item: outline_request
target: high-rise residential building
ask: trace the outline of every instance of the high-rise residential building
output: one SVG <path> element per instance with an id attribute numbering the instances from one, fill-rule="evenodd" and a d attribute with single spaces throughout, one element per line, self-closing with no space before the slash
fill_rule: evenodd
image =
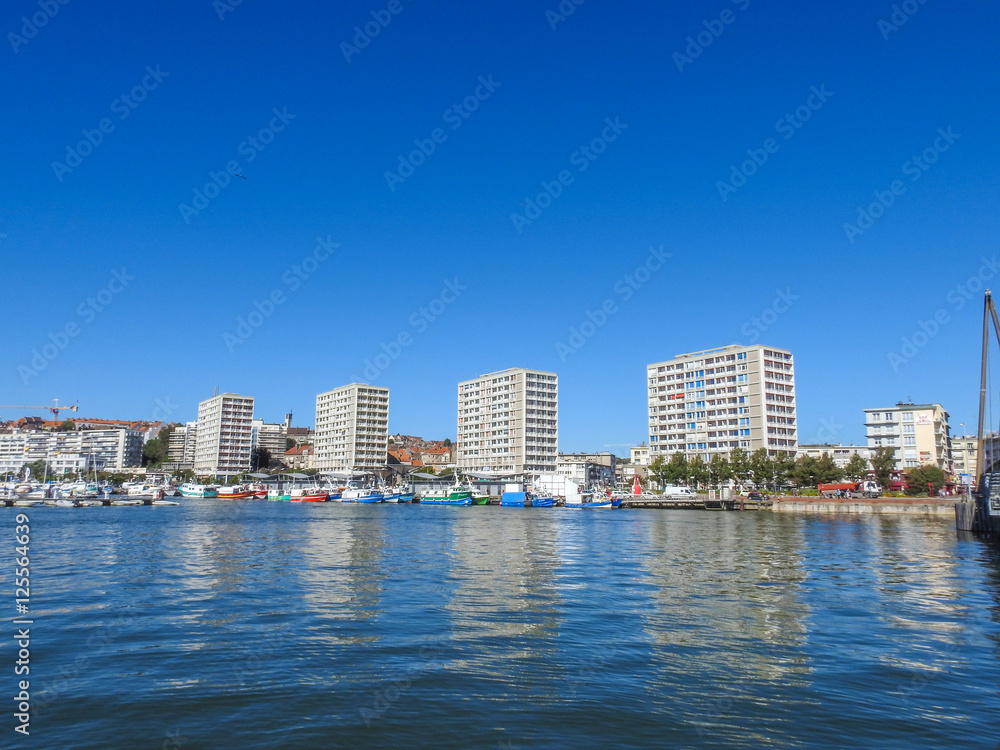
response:
<path id="1" fill-rule="evenodd" d="M 950 437 L 947 411 L 939 404 L 925 404 L 921 405 L 899 402 L 893 407 L 864 409 L 867 441 L 873 455 L 879 448 L 892 447 L 896 461 L 895 469 L 900 470 L 927 465 L 937 466 L 948 474 L 952 474 Z"/>
<path id="2" fill-rule="evenodd" d="M 370 471 L 385 468 L 387 461 L 389 396 L 389 388 L 353 383 L 318 395 L 316 403 L 315 456 L 317 468 L 322 472 L 334 471 L 339 472 L 355 470 Z"/>
<path id="3" fill-rule="evenodd" d="M 454 458 L 459 471 L 475 471 L 505 475 L 534 475 L 556 472 L 558 448 L 558 378 L 555 373 L 516 368 L 488 374 L 458 384 L 458 436 Z"/>
<path id="4" fill-rule="evenodd" d="M 168 445 L 168 460 L 172 463 L 193 468 L 195 457 L 197 429 L 197 422 L 192 421 L 176 427 L 170 433 Z"/>
<path id="5" fill-rule="evenodd" d="M 249 471 L 252 446 L 252 430 L 254 398 L 231 393 L 223 393 L 201 402 L 198 409 L 194 471 L 200 475 L 233 474 Z"/>
<path id="6" fill-rule="evenodd" d="M 698 456 L 707 461 L 715 454 L 727 454 L 736 447 L 751 453 L 764 447 L 770 455 L 793 454 L 797 451 L 797 428 L 793 355 L 789 351 L 761 345 L 730 345 L 721 348 L 678 355 L 673 360 L 647 365 L 648 408 L 650 460 L 680 452 L 691 458 Z"/>

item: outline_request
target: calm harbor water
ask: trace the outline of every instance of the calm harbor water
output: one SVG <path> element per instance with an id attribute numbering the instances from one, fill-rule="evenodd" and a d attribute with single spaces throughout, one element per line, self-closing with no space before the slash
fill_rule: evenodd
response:
<path id="1" fill-rule="evenodd" d="M 997 747 L 1000 704 L 1000 553 L 977 540 L 959 537 L 947 521 L 914 517 L 800 517 L 767 513 L 471 508 L 185 500 L 179 508 L 28 508 L 31 528 L 31 689 L 34 713 L 29 739 L 14 733 L 10 713 L 0 748 L 259 748 L 948 747 Z M 6 512 L 9 543 L 14 548 L 15 511 Z M 9 646 L 8 690 L 14 689 L 13 650 Z"/>

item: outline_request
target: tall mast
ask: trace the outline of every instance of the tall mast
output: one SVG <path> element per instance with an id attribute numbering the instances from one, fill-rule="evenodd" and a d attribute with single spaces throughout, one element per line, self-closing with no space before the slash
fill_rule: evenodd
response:
<path id="1" fill-rule="evenodd" d="M 983 326 L 981 360 L 981 375 L 976 452 L 977 460 L 977 469 L 976 486 L 981 487 L 980 480 L 986 470 L 983 452 L 984 437 L 983 432 L 985 412 L 985 402 L 987 383 L 987 366 L 990 311 L 992 307 L 991 290 L 986 290 L 984 298 Z"/>

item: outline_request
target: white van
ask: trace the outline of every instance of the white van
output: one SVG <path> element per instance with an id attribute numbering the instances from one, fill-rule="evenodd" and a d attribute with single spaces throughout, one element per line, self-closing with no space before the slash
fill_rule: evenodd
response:
<path id="1" fill-rule="evenodd" d="M 663 496 L 678 499 L 696 499 L 696 494 L 692 488 L 683 486 L 665 485 L 663 489 Z"/>

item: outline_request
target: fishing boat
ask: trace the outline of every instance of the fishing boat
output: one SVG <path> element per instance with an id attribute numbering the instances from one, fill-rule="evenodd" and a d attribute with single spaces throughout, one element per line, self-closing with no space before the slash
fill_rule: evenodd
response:
<path id="1" fill-rule="evenodd" d="M 217 497 L 220 499 L 241 499 L 254 498 L 256 495 L 255 491 L 244 485 L 233 485 L 229 486 L 223 486 L 218 489 Z"/>
<path id="2" fill-rule="evenodd" d="M 532 495 L 530 499 L 531 505 L 533 507 L 554 507 L 555 501 L 553 497 L 540 497 Z"/>
<path id="3" fill-rule="evenodd" d="M 348 487 L 341 494 L 341 501 L 345 503 L 379 503 L 383 502 L 383 493 L 373 488 Z"/>
<path id="4" fill-rule="evenodd" d="M 447 489 L 430 490 L 426 493 L 421 495 L 420 504 L 439 505 L 472 506 L 472 490 L 467 484 L 459 483 Z"/>
<path id="5" fill-rule="evenodd" d="M 291 490 L 279 486 L 269 489 L 266 496 L 269 501 L 290 501 L 291 497 Z"/>
<path id="6" fill-rule="evenodd" d="M 258 499 L 263 499 L 267 498 L 268 492 L 267 486 L 261 483 L 256 483 L 254 484 L 248 485 L 248 489 L 252 491 L 255 498 Z"/>
<path id="7" fill-rule="evenodd" d="M 583 492 L 566 498 L 565 507 L 573 509 L 606 508 L 613 508 L 611 498 L 602 494 L 596 494 L 589 492 Z"/>
<path id="8" fill-rule="evenodd" d="M 472 497 L 472 504 L 481 506 L 489 504 L 490 498 L 488 494 L 481 491 L 476 491 Z"/>
<path id="9" fill-rule="evenodd" d="M 192 483 L 186 483 L 181 485 L 179 489 L 182 497 L 209 498 L 213 498 L 218 496 L 218 492 L 216 488 L 210 486 Z"/>
<path id="10" fill-rule="evenodd" d="M 294 488 L 296 489 L 291 489 L 289 498 L 291 502 L 326 502 L 328 498 L 328 492 L 316 486 Z"/>

